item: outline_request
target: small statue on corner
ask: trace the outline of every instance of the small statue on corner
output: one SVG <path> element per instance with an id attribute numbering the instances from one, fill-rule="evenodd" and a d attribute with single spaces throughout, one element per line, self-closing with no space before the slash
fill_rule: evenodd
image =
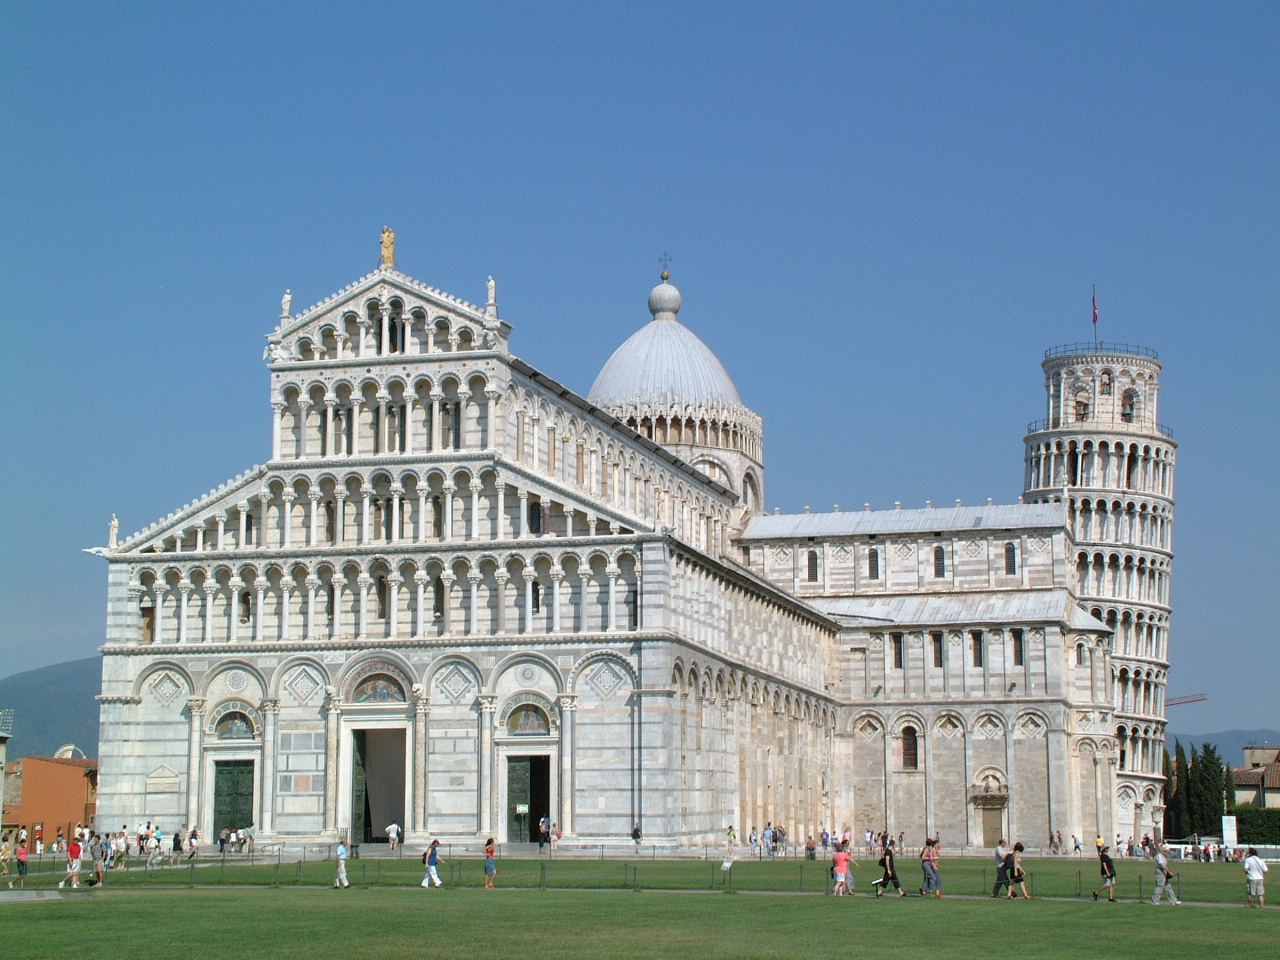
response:
<path id="1" fill-rule="evenodd" d="M 384 226 L 381 236 L 381 265 L 388 267 L 394 267 L 394 257 L 395 235 L 393 231 L 388 226 Z"/>

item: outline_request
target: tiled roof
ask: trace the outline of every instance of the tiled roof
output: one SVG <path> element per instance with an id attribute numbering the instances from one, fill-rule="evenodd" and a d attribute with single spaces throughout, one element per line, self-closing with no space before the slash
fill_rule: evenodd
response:
<path id="1" fill-rule="evenodd" d="M 1267 790 L 1280 789 L 1280 761 L 1259 767 L 1241 768 L 1233 769 L 1234 783 L 1239 787 L 1251 786 L 1255 787 L 1260 786 Z"/>
<path id="2" fill-rule="evenodd" d="M 833 598 L 809 598 L 808 602 L 834 618 L 869 626 L 877 624 L 908 625 L 939 625 L 997 623 L 1067 622 L 1071 628 L 1107 632 L 1106 626 L 1074 603 L 1063 588 L 1045 590 L 994 593 L 926 594 Z"/>
<path id="3" fill-rule="evenodd" d="M 864 511 L 808 514 L 768 515 L 752 518 L 740 540 L 826 538 L 846 536 L 906 534 L 1052 528 L 1056 531 L 1066 526 L 1066 506 L 1061 503 L 1017 504 L 929 509 Z"/>

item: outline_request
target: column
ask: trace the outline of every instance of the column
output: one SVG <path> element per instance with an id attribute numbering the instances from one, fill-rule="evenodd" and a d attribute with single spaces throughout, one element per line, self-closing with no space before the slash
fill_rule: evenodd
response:
<path id="1" fill-rule="evenodd" d="M 499 429 L 499 406 L 501 395 L 500 391 L 494 390 L 486 390 L 485 395 L 487 402 L 486 418 L 487 422 L 484 434 L 484 449 L 488 451 L 494 451 L 499 449 L 499 444 L 495 436 Z"/>
<path id="2" fill-rule="evenodd" d="M 335 493 L 334 543 L 335 545 L 342 544 L 345 540 L 345 514 L 346 494 L 339 488 Z"/>
<path id="3" fill-rule="evenodd" d="M 447 636 L 451 633 L 452 627 L 451 605 L 452 595 L 452 588 L 456 578 L 452 574 L 445 572 L 440 577 L 442 585 L 442 633 Z"/>
<path id="4" fill-rule="evenodd" d="M 453 496 L 457 487 L 451 482 L 446 482 L 443 486 L 443 508 L 444 512 L 443 539 L 448 541 L 453 539 L 454 503 Z"/>
<path id="5" fill-rule="evenodd" d="M 534 578 L 526 572 L 522 577 L 524 585 L 524 622 L 522 632 L 527 633 L 533 632 L 533 595 L 532 590 Z"/>
<path id="6" fill-rule="evenodd" d="M 496 633 L 501 634 L 506 632 L 506 610 L 505 606 L 506 588 L 509 578 L 500 568 L 495 574 L 496 588 Z"/>
<path id="7" fill-rule="evenodd" d="M 259 534 L 255 547 L 258 549 L 266 549 L 267 545 L 267 524 L 268 506 L 271 494 L 267 491 L 262 491 L 257 496 L 259 503 Z"/>
<path id="8" fill-rule="evenodd" d="M 480 732 L 481 736 L 480 781 L 480 832 L 488 835 L 493 833 L 493 821 L 495 778 L 493 751 L 493 731 L 497 697 L 492 695 L 481 695 Z"/>
<path id="9" fill-rule="evenodd" d="M 195 552 L 203 552 L 205 539 L 205 525 L 203 522 L 195 528 L 196 539 L 195 546 Z"/>
<path id="10" fill-rule="evenodd" d="M 473 636 L 478 633 L 478 590 L 482 577 L 474 573 L 468 576 L 468 582 L 470 587 L 469 596 L 470 607 L 469 612 L 468 634 Z"/>
<path id="11" fill-rule="evenodd" d="M 617 568 L 608 568 L 606 572 L 608 580 L 607 631 L 612 632 L 616 631 L 616 588 L 619 572 Z"/>
<path id="12" fill-rule="evenodd" d="M 466 534 L 466 540 L 479 540 L 479 494 L 480 482 L 477 476 L 472 476 L 470 483 L 470 509 L 471 515 Z"/>
<path id="13" fill-rule="evenodd" d="M 531 459 L 530 464 L 532 469 L 535 473 L 539 471 L 539 443 L 538 426 L 540 422 L 540 418 L 532 416 L 528 418 L 529 428 L 529 434 L 531 442 Z"/>
<path id="14" fill-rule="evenodd" d="M 495 475 L 495 484 L 496 509 L 493 530 L 493 540 L 502 540 L 505 533 L 505 482 L 502 477 Z"/>
<path id="15" fill-rule="evenodd" d="M 429 772 L 429 717 L 430 701 L 421 685 L 414 685 L 414 782 L 413 786 L 414 804 L 412 829 L 421 832 L 425 837 L 428 831 L 428 794 Z"/>
<path id="16" fill-rule="evenodd" d="M 290 488 L 286 488 L 282 493 L 282 522 L 283 532 L 282 545 L 284 549 L 290 549 L 292 545 L 292 504 L 296 498 L 296 493 Z"/>
<path id="17" fill-rule="evenodd" d="M 281 607 L 280 640 L 290 640 L 291 628 L 291 618 L 292 598 L 296 585 L 294 581 L 287 575 L 282 575 L 281 590 Z"/>
<path id="18" fill-rule="evenodd" d="M 245 586 L 245 582 L 234 576 L 228 583 L 229 597 L 228 609 L 229 613 L 229 643 L 238 643 L 239 627 L 239 610 L 240 592 Z"/>
<path id="19" fill-rule="evenodd" d="M 342 611 L 345 591 L 344 586 L 345 581 L 336 578 L 341 575 L 335 573 L 331 582 L 334 589 L 334 597 L 332 631 L 331 636 L 335 638 L 341 636 L 342 624 Z"/>
<path id="20" fill-rule="evenodd" d="M 305 638 L 309 640 L 317 637 L 315 628 L 316 620 L 317 593 L 322 584 L 321 580 L 316 575 L 311 575 L 306 578 L 305 584 L 307 588 L 307 606 L 305 628 Z"/>
<path id="21" fill-rule="evenodd" d="M 561 633 L 561 585 L 563 578 L 563 572 L 556 571 L 551 574 L 552 583 L 551 602 L 552 624 L 551 628 L 553 633 Z"/>
<path id="22" fill-rule="evenodd" d="M 323 454 L 329 457 L 337 457 L 337 432 L 335 424 L 335 418 L 336 396 L 329 395 L 324 398 L 325 418 L 324 446 Z"/>
<path id="23" fill-rule="evenodd" d="M 430 452 L 440 452 L 443 448 L 444 435 L 442 428 L 444 404 L 444 394 L 439 392 L 431 392 L 429 396 L 431 401 Z"/>
<path id="24" fill-rule="evenodd" d="M 187 785 L 187 813 L 186 817 L 189 828 L 199 828 L 204 835 L 204 824 L 200 823 L 199 814 L 199 802 L 201 782 L 200 771 L 204 720 L 206 701 L 200 698 L 187 699 L 189 731 Z"/>
<path id="25" fill-rule="evenodd" d="M 358 612 L 357 639 L 364 640 L 367 636 L 367 618 L 369 589 L 373 586 L 373 578 L 362 574 L 357 578 L 358 590 Z"/>
<path id="26" fill-rule="evenodd" d="M 415 415 L 416 396 L 408 396 L 404 407 L 405 429 L 405 448 L 402 452 L 406 454 L 412 454 L 414 451 L 414 441 L 413 430 Z"/>
<path id="27" fill-rule="evenodd" d="M 517 492 L 520 503 L 517 527 L 517 537 L 522 539 L 527 537 L 528 519 L 528 500 L 529 494 L 527 490 L 518 490 Z"/>
<path id="28" fill-rule="evenodd" d="M 322 494 L 319 489 L 313 488 L 308 491 L 309 509 L 308 517 L 309 525 L 307 546 L 313 548 L 318 546 L 318 515 Z"/>
<path id="29" fill-rule="evenodd" d="M 399 541 L 400 537 L 400 525 L 401 503 L 402 496 L 404 492 L 403 487 L 398 484 L 392 484 L 391 489 L 391 532 L 390 541 L 394 543 Z"/>
<path id="30" fill-rule="evenodd" d="M 216 550 L 221 551 L 225 550 L 225 539 L 226 515 L 220 515 L 216 518 L 217 526 Z"/>
<path id="31" fill-rule="evenodd" d="M 188 612 L 190 596 L 194 586 L 184 578 L 178 585 L 180 597 L 179 628 L 179 642 L 185 644 L 188 640 Z"/>
<path id="32" fill-rule="evenodd" d="M 201 585 L 202 599 L 202 613 L 203 617 L 202 628 L 202 641 L 207 644 L 212 642 L 212 626 L 213 610 L 212 603 L 216 587 L 207 580 Z"/>
<path id="33" fill-rule="evenodd" d="M 155 607 L 155 626 L 153 642 L 159 644 L 164 642 L 164 609 L 165 587 L 163 582 L 158 581 L 154 587 Z"/>
<path id="34" fill-rule="evenodd" d="M 398 635 L 399 620 L 398 613 L 400 587 L 403 582 L 402 577 L 393 574 L 387 578 L 388 586 L 388 636 L 395 639 Z"/>
<path id="35" fill-rule="evenodd" d="M 417 589 L 416 598 L 417 615 L 414 636 L 421 637 L 425 635 L 426 615 L 426 591 L 429 578 L 425 572 L 420 570 L 415 575 L 415 581 Z"/>
<path id="36" fill-rule="evenodd" d="M 385 456 L 390 452 L 389 418 L 388 413 L 390 396 L 384 393 L 380 393 L 375 396 L 378 418 L 376 438 L 376 453 Z"/>
<path id="37" fill-rule="evenodd" d="M 279 400 L 273 400 L 271 404 L 273 411 L 272 456 L 273 461 L 280 459 L 281 438 L 282 424 L 282 415 L 285 405 L 283 401 Z"/>
<path id="38" fill-rule="evenodd" d="M 253 638 L 257 643 L 263 640 L 265 608 L 265 594 L 270 582 L 264 577 L 258 577 L 254 582 L 255 593 L 254 616 L 254 634 Z"/>
<path id="39" fill-rule="evenodd" d="M 351 424 L 351 443 L 348 455 L 353 457 L 360 456 L 360 446 L 361 408 L 363 404 L 361 399 L 353 397 L 350 409 L 349 417 Z"/>
<path id="40" fill-rule="evenodd" d="M 462 450 L 468 448 L 467 435 L 469 415 L 471 405 L 471 398 L 469 394 L 460 394 L 457 405 L 458 422 L 456 432 L 458 442 L 457 449 Z"/>
<path id="41" fill-rule="evenodd" d="M 326 690 L 327 697 L 326 708 L 326 754 L 324 775 L 325 779 L 326 797 L 324 816 L 324 831 L 334 837 L 338 834 L 337 809 L 337 798 L 339 774 L 338 765 L 339 730 L 341 715 L 341 708 L 334 688 L 329 686 Z"/>
<path id="42" fill-rule="evenodd" d="M 418 485 L 417 533 L 416 538 L 417 542 L 424 542 L 426 538 L 426 523 L 428 496 L 429 492 L 425 479 L 420 479 Z"/>
<path id="43" fill-rule="evenodd" d="M 262 835 L 271 835 L 274 829 L 274 804 L 276 792 L 276 747 L 278 720 L 281 702 L 277 699 L 267 699 L 262 702 L 264 721 L 262 755 L 263 759 L 261 816 L 260 829 Z"/>
<path id="44" fill-rule="evenodd" d="M 389 326 L 390 312 L 388 308 L 384 306 L 380 309 L 381 332 L 381 340 L 379 354 L 384 356 L 391 353 L 390 347 Z"/>
<path id="45" fill-rule="evenodd" d="M 371 492 L 367 487 L 362 492 L 361 534 L 360 539 L 361 546 L 369 543 L 370 539 L 370 504 Z"/>
<path id="46" fill-rule="evenodd" d="M 563 695 L 559 697 L 561 734 L 560 739 L 560 812 L 559 821 L 562 832 L 566 835 L 571 835 L 573 831 L 574 788 L 573 767 L 574 732 L 577 704 L 577 697 L 573 695 Z"/>

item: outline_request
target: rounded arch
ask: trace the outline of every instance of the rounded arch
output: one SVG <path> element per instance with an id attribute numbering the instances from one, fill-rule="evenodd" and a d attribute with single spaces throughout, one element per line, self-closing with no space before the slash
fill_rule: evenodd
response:
<path id="1" fill-rule="evenodd" d="M 551 658 L 543 654 L 527 650 L 521 650 L 507 656 L 497 663 L 490 671 L 486 692 L 493 693 L 496 681 L 511 669 L 522 663 L 532 663 L 541 666 L 553 677 L 557 695 L 565 693 L 565 684 L 562 672 L 555 664 Z"/>
<path id="2" fill-rule="evenodd" d="M 192 677 L 186 668 L 176 661 L 168 660 L 158 660 L 147 665 L 134 680 L 131 691 L 131 696 L 136 698 L 142 696 L 143 692 L 149 685 L 152 678 L 162 673 L 167 673 L 176 680 L 186 685 L 185 695 L 190 696 L 194 693 L 196 686 Z M 174 699 L 183 694 L 182 690 L 174 694 Z"/>
<path id="3" fill-rule="evenodd" d="M 250 661 L 242 658 L 233 658 L 220 661 L 211 668 L 204 676 L 200 686 L 201 696 L 207 696 L 214 682 L 222 675 L 236 669 L 243 670 L 257 681 L 262 691 L 267 691 L 271 688 L 266 677 L 258 667 Z"/>

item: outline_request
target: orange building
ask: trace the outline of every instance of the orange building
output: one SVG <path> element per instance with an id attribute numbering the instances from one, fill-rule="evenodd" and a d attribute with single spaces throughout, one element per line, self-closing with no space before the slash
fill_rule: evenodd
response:
<path id="1" fill-rule="evenodd" d="M 25 825 L 34 838 L 36 826 L 43 826 L 43 837 L 46 844 L 52 844 L 60 827 L 68 837 L 77 823 L 92 826 L 96 812 L 98 763 L 97 759 L 36 757 L 24 757 L 8 764 L 3 812 L 3 823 L 6 830 Z"/>

